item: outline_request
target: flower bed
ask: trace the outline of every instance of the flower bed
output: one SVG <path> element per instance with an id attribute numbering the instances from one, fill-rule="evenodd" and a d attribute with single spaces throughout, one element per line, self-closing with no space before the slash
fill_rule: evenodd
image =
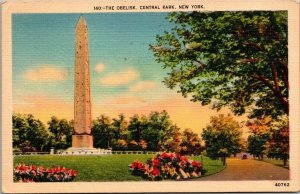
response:
<path id="1" fill-rule="evenodd" d="M 204 171 L 200 162 L 194 160 L 190 161 L 186 156 L 182 156 L 178 154 L 173 153 L 169 153 L 163 152 L 165 153 L 157 154 L 154 158 L 150 159 L 144 164 L 137 160 L 132 163 L 129 167 L 132 175 L 140 176 L 146 179 L 151 180 L 173 179 L 177 179 L 177 180 L 181 179 L 194 178 L 201 176 Z"/>
<path id="2" fill-rule="evenodd" d="M 30 165 L 28 166 L 23 164 L 19 164 L 14 170 L 15 179 L 18 181 L 25 182 L 69 182 L 73 180 L 76 176 L 77 175 L 75 170 L 64 168 L 66 167 L 54 167 L 50 168 L 38 167 L 34 165 Z"/>

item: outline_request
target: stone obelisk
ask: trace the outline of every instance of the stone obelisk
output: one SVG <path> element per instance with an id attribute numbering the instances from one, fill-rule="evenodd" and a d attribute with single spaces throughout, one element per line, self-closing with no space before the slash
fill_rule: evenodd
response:
<path id="1" fill-rule="evenodd" d="M 74 109 L 74 133 L 72 137 L 72 148 L 93 148 L 93 137 L 91 134 L 91 107 L 90 84 L 89 57 L 88 40 L 88 31 L 86 22 L 83 16 L 80 17 L 76 26 L 76 34 L 75 57 L 75 76 Z"/>

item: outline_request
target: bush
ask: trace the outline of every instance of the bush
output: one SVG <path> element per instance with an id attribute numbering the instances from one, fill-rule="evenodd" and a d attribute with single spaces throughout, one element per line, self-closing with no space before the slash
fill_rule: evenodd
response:
<path id="1" fill-rule="evenodd" d="M 204 171 L 200 162 L 194 160 L 192 161 L 188 160 L 188 158 L 174 153 L 169 153 L 163 152 L 165 153 L 158 154 L 151 159 L 150 159 L 144 164 L 137 160 L 132 163 L 129 167 L 132 175 L 144 177 L 142 178 L 150 180 L 175 179 L 183 179 L 197 177 L 201 176 Z"/>
<path id="2" fill-rule="evenodd" d="M 34 165 L 29 165 L 29 166 L 22 164 L 18 164 L 18 165 L 14 170 L 14 180 L 24 182 L 68 182 L 73 181 L 77 174 L 75 170 L 64 168 L 66 167 L 54 167 L 46 169 L 47 168 L 42 167 L 38 167 Z"/>

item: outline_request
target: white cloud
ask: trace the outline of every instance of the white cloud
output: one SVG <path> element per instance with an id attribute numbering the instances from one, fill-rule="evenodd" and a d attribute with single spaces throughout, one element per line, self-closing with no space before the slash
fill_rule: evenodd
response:
<path id="1" fill-rule="evenodd" d="M 141 91 L 154 89 L 157 86 L 155 82 L 149 81 L 142 81 L 134 85 L 129 88 L 129 91 L 134 92 L 136 92 Z"/>
<path id="2" fill-rule="evenodd" d="M 99 64 L 96 64 L 95 69 L 96 72 L 99 73 L 103 72 L 105 68 L 105 65 L 101 63 L 97 63 Z"/>
<path id="3" fill-rule="evenodd" d="M 23 78 L 30 81 L 49 82 L 62 81 L 66 79 L 67 74 L 65 70 L 60 68 L 48 66 L 49 65 L 45 66 L 44 66 L 28 70 L 24 73 Z"/>
<path id="4" fill-rule="evenodd" d="M 136 70 L 132 68 L 126 70 L 114 73 L 111 73 L 101 78 L 100 79 L 100 83 L 101 83 L 107 86 L 115 86 L 127 84 L 135 80 L 139 77 L 139 72 Z"/>

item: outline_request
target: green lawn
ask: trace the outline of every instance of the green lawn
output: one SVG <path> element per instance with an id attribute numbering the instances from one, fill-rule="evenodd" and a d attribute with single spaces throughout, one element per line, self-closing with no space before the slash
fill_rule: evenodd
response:
<path id="1" fill-rule="evenodd" d="M 14 163 L 15 167 L 18 163 L 23 163 L 28 165 L 32 164 L 40 166 L 48 167 L 55 166 L 64 166 L 68 168 L 75 169 L 77 172 L 77 176 L 74 181 L 135 181 L 139 181 L 143 180 L 142 178 L 137 176 L 133 176 L 130 174 L 128 165 L 137 159 L 145 163 L 147 159 L 152 157 L 154 155 L 134 154 L 130 154 L 126 155 L 118 155 L 96 156 L 64 156 L 60 155 L 34 156 L 14 156 Z M 220 160 L 212 160 L 206 157 L 203 157 L 204 168 L 208 170 L 206 174 L 207 175 L 215 173 L 223 169 Z M 201 161 L 200 157 L 194 157 L 192 158 Z"/>
<path id="2" fill-rule="evenodd" d="M 265 159 L 264 157 L 263 161 L 274 164 L 275 165 L 289 169 L 289 159 L 287 162 L 287 166 L 284 166 L 283 164 L 283 160 L 269 159 Z"/>
<path id="3" fill-rule="evenodd" d="M 221 160 L 213 160 L 207 157 L 203 157 L 203 163 L 204 169 L 208 170 L 207 171 L 204 175 L 206 176 L 217 173 L 218 172 L 224 169 L 225 167 L 224 165 L 223 167 Z M 201 161 L 201 157 L 199 156 L 195 156 L 197 157 L 189 157 L 189 158 L 194 160 Z"/>

